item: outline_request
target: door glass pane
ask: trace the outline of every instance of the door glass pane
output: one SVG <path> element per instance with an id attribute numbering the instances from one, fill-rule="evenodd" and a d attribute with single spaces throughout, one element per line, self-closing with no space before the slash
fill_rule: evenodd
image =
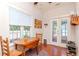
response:
<path id="1" fill-rule="evenodd" d="M 57 21 L 53 21 L 52 24 L 52 40 L 53 42 L 57 42 Z"/>
<path id="2" fill-rule="evenodd" d="M 67 41 L 67 20 L 62 19 L 61 24 L 61 43 L 66 43 Z"/>

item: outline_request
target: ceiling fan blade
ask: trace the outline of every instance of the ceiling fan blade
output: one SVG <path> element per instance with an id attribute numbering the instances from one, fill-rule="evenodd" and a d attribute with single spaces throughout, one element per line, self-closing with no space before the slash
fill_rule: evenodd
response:
<path id="1" fill-rule="evenodd" d="M 53 2 L 49 2 L 47 3 L 51 3 Z"/>
<path id="2" fill-rule="evenodd" d="M 34 2 L 34 5 L 37 5 L 38 3 L 39 2 Z"/>

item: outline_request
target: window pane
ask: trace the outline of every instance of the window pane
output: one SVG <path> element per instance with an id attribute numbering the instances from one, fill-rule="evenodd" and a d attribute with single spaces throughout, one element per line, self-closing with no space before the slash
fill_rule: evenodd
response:
<path id="1" fill-rule="evenodd" d="M 20 35 L 20 31 L 18 31 L 18 38 L 20 39 L 21 38 Z"/>
<path id="2" fill-rule="evenodd" d="M 10 25 L 10 30 L 13 31 L 20 30 L 20 26 L 16 25 Z"/>
<path id="3" fill-rule="evenodd" d="M 17 32 L 14 32 L 13 34 L 13 38 L 16 39 L 17 39 Z"/>
<path id="4" fill-rule="evenodd" d="M 10 32 L 10 39 L 12 39 L 12 32 Z"/>
<path id="5" fill-rule="evenodd" d="M 61 41 L 62 43 L 66 43 L 67 41 L 67 27 L 66 29 L 67 24 L 67 20 L 63 20 L 62 18 L 61 25 Z"/>
<path id="6" fill-rule="evenodd" d="M 30 29 L 30 26 L 24 26 L 14 25 L 10 25 L 10 43 L 14 42 L 16 39 L 20 39 L 25 37 L 29 37 L 30 31 L 29 33 Z M 24 29 L 21 29 L 22 28 Z"/>
<path id="7" fill-rule="evenodd" d="M 52 40 L 53 42 L 57 42 L 57 21 L 53 21 L 52 26 L 53 30 L 52 28 L 53 31 L 52 32 Z"/>
<path id="8" fill-rule="evenodd" d="M 30 30 L 30 26 L 24 26 L 24 30 L 28 30 L 29 31 Z"/>
<path id="9" fill-rule="evenodd" d="M 66 36 L 65 32 L 62 32 L 62 36 Z"/>
<path id="10" fill-rule="evenodd" d="M 57 36 L 53 37 L 52 41 L 55 42 L 57 42 L 57 37 L 55 37 Z"/>

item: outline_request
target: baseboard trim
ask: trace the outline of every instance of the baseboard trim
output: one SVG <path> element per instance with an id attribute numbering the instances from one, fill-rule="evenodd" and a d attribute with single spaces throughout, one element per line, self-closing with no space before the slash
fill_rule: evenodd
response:
<path id="1" fill-rule="evenodd" d="M 57 47 L 67 49 L 66 47 L 54 45 L 52 44 L 46 44 L 48 45 Z"/>

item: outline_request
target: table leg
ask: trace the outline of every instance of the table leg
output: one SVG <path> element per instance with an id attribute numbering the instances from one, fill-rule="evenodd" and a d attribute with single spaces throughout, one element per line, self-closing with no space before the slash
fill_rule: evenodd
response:
<path id="1" fill-rule="evenodd" d="M 22 46 L 23 56 L 25 56 L 26 55 L 25 48 L 26 47 Z"/>
<path id="2" fill-rule="evenodd" d="M 21 45 L 20 46 L 16 44 L 15 45 L 15 49 L 23 52 L 23 56 L 25 56 L 25 47 Z M 17 49 L 20 47 L 21 47 L 21 49 Z M 19 47 L 18 48 L 18 46 L 19 46 Z"/>
<path id="3" fill-rule="evenodd" d="M 37 56 L 38 54 L 38 47 L 37 45 L 36 50 Z"/>
<path id="4" fill-rule="evenodd" d="M 15 49 L 17 49 L 17 44 L 15 44 Z"/>

